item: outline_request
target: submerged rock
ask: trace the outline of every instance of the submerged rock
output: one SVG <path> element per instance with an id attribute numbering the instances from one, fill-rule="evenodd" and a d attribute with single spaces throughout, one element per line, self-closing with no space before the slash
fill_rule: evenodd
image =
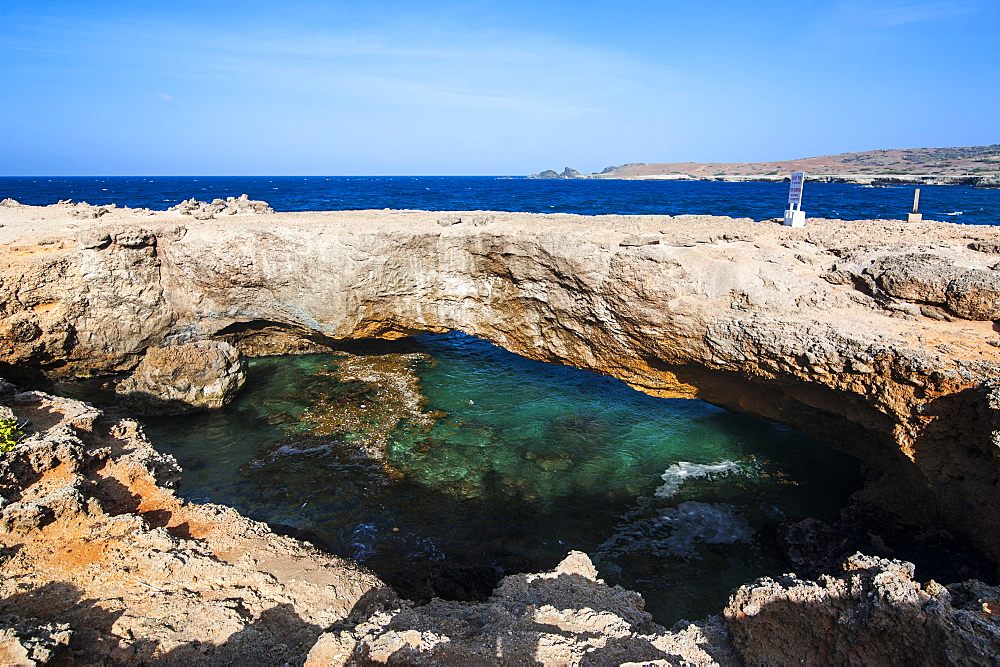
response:
<path id="1" fill-rule="evenodd" d="M 428 430 L 441 415 L 422 411 L 427 399 L 421 392 L 416 369 L 431 362 L 429 355 L 419 353 L 393 354 L 362 356 L 346 355 L 331 367 L 315 372 L 317 386 L 310 391 L 312 406 L 299 418 L 310 426 L 308 435 L 349 436 L 352 445 L 372 458 L 382 460 L 391 434 L 404 419 L 411 429 Z"/>
<path id="2" fill-rule="evenodd" d="M 275 533 L 223 506 L 182 502 L 170 489 L 179 471 L 173 458 L 154 451 L 137 422 L 105 415 L 83 402 L 26 391 L 11 401 L 19 419 L 31 419 L 38 428 L 0 459 L 0 495 L 7 505 L 0 507 L 0 662 L 12 664 L 300 664 L 324 628 L 345 620 L 352 609 L 370 608 L 362 602 L 365 598 L 395 599 L 382 582 L 352 564 Z"/>
<path id="3" fill-rule="evenodd" d="M 227 343 L 216 341 L 198 341 L 179 345 L 149 348 L 145 356 L 131 376 L 120 383 L 116 389 L 122 403 L 135 412 L 146 415 L 174 415 L 219 408 L 231 402 L 242 387 L 246 378 L 246 362 L 237 350 Z"/>
<path id="4" fill-rule="evenodd" d="M 996 257 L 968 247 L 1000 243 L 1000 228 L 994 226 L 811 219 L 804 230 L 765 222 L 696 216 L 588 216 L 497 213 L 491 225 L 438 225 L 438 220 L 471 212 L 372 211 L 309 212 L 243 217 L 238 225 L 219 221 L 189 225 L 183 237 L 174 232 L 181 214 L 110 210 L 98 220 L 75 220 L 66 204 L 55 207 L 0 207 L 8 264 L 0 280 L 0 356 L 5 368 L 24 368 L 56 379 L 127 371 L 148 346 L 185 331 L 207 332 L 252 322 L 273 322 L 333 339 L 400 336 L 422 331 L 462 330 L 533 358 L 590 368 L 662 397 L 698 397 L 803 429 L 861 458 L 872 472 L 867 498 L 918 523 L 935 521 L 956 531 L 996 560 L 1000 557 L 1000 510 L 994 501 L 1000 470 L 982 384 L 1000 375 L 1000 339 L 990 327 L 923 315 L 925 306 L 961 310 L 967 317 L 990 317 L 991 281 L 948 279 L 944 304 L 916 302 L 887 293 L 866 270 L 879 257 L 930 254 L 943 259 L 937 265 L 993 275 Z M 113 239 L 142 222 L 157 242 L 136 247 L 95 237 L 82 249 L 69 239 L 78 231 L 102 226 Z M 658 235 L 660 244 L 621 247 L 625 234 Z M 221 218 L 229 202 L 206 204 L 205 212 Z M 930 275 L 927 293 L 939 300 L 941 281 Z M 925 285 L 914 278 L 893 282 L 893 290 Z"/>

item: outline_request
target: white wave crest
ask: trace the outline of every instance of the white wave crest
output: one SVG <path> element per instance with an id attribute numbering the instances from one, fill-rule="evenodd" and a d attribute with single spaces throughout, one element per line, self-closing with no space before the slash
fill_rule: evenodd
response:
<path id="1" fill-rule="evenodd" d="M 656 489 L 654 495 L 659 498 L 667 498 L 673 496 L 688 479 L 701 478 L 707 477 L 711 478 L 718 475 L 725 475 L 740 468 L 738 464 L 731 461 L 722 461 L 714 464 L 701 464 L 689 462 L 679 462 L 671 465 L 661 476 L 665 483 Z"/>

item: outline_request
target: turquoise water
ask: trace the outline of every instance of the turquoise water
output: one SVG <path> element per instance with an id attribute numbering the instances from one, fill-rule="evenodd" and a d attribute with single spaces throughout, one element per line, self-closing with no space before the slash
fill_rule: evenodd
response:
<path id="1" fill-rule="evenodd" d="M 424 394 L 425 403 L 396 411 L 385 406 L 408 401 L 403 382 L 391 382 L 389 389 L 364 382 L 364 370 L 345 373 L 346 358 L 330 354 L 252 360 L 248 385 L 236 402 L 220 412 L 145 421 L 153 444 L 176 457 L 184 470 L 179 493 L 194 502 L 222 502 L 336 553 L 361 561 L 407 596 L 423 600 L 432 595 L 461 599 L 482 598 L 505 573 L 551 568 L 572 548 L 590 553 L 604 579 L 642 592 L 655 619 L 666 624 L 719 611 L 732 588 L 760 576 L 786 571 L 768 536 L 776 523 L 786 517 L 813 516 L 830 521 L 862 482 L 858 462 L 782 426 L 726 411 L 696 400 L 652 398 L 614 380 L 576 369 L 530 361 L 463 334 L 423 335 L 399 344 L 419 354 L 394 361 Z"/>

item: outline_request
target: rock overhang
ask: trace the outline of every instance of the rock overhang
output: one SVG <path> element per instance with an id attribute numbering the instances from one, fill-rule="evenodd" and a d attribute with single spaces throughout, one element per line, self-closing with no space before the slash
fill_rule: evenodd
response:
<path id="1" fill-rule="evenodd" d="M 657 396 L 694 396 L 817 432 L 879 470 L 885 488 L 871 496 L 892 496 L 895 473 L 944 514 L 947 523 L 976 538 L 996 559 L 1000 523 L 988 496 L 998 478 L 990 382 L 1000 371 L 1000 338 L 991 321 L 961 318 L 988 315 L 995 259 L 988 250 L 1000 244 L 996 228 L 890 221 L 813 221 L 802 230 L 765 222 L 704 216 L 588 216 L 467 212 L 373 211 L 254 214 L 199 221 L 181 212 L 106 211 L 96 219 L 73 217 L 57 207 L 7 207 L 0 239 L 7 260 L 0 331 L 2 362 L 46 369 L 51 376 L 131 371 L 151 346 L 216 337 L 239 343 L 239 326 L 261 321 L 302 343 L 458 329 L 530 358 L 566 363 L 614 376 Z M 281 351 L 284 344 L 269 336 L 258 329 L 258 349 Z M 975 308 L 952 308 L 947 295 L 961 292 Z M 900 496 L 895 510 L 915 504 Z"/>

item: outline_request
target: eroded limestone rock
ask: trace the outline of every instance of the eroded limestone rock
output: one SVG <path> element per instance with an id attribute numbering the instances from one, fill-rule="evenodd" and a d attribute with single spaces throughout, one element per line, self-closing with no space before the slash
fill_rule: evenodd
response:
<path id="1" fill-rule="evenodd" d="M 153 415 L 173 415 L 218 408 L 230 403 L 242 387 L 246 377 L 246 362 L 236 349 L 227 343 L 219 341 L 197 341 L 176 345 L 150 348 L 131 376 L 119 383 L 116 390 L 123 403 L 138 414 Z"/>
<path id="2" fill-rule="evenodd" d="M 69 654 L 68 646 L 73 633 L 68 624 L 45 622 L 8 615 L 0 617 L 0 663 L 7 665 L 22 665 L 26 666 L 47 665 L 58 659 L 65 659 Z"/>
<path id="3" fill-rule="evenodd" d="M 949 282 L 946 293 L 946 302 L 949 309 L 957 315 L 966 319 L 983 321 L 1000 319 L 1000 273 L 993 270 L 969 270 Z"/>
<path id="4" fill-rule="evenodd" d="M 0 362 L 37 370 L 54 379 L 129 371 L 148 348 L 172 339 L 209 338 L 255 322 L 331 340 L 459 329 L 531 358 L 569 364 L 617 377 L 656 396 L 699 398 L 789 424 L 861 458 L 873 473 L 867 496 L 915 522 L 940 521 L 1000 559 L 1000 510 L 992 500 L 1000 475 L 981 387 L 1000 372 L 1000 337 L 988 322 L 957 317 L 987 317 L 996 258 L 969 246 L 1000 242 L 998 227 L 879 221 L 812 220 L 804 230 L 753 220 L 696 216 L 585 216 L 471 212 L 359 211 L 247 215 L 236 226 L 219 220 L 199 222 L 177 211 L 148 215 L 116 208 L 95 221 L 73 219 L 65 206 L 0 208 L 0 239 L 8 249 L 9 267 L 0 273 Z M 865 271 L 885 257 L 936 257 L 891 279 Z M 114 242 L 83 248 L 73 241 L 83 229 L 103 227 Z M 155 242 L 133 247 L 124 235 L 138 228 L 152 232 Z M 945 302 L 912 301 L 885 290 L 938 300 L 945 277 Z M 630 236 L 659 239 L 659 244 L 631 245 Z M 438 225 L 440 219 L 462 219 L 463 224 Z M 476 216 L 489 216 L 489 224 L 475 225 Z"/>
<path id="5" fill-rule="evenodd" d="M 197 200 L 193 198 L 184 201 L 167 210 L 179 212 L 186 215 L 190 215 L 197 220 L 206 220 L 213 219 L 216 214 L 226 215 L 247 214 L 270 214 L 275 212 L 265 201 L 249 199 L 248 195 L 242 194 L 239 198 L 229 197 L 224 200 L 216 198 L 210 203 Z"/>
<path id="6" fill-rule="evenodd" d="M 924 252 L 886 255 L 874 260 L 857 275 L 857 279 L 867 283 L 871 291 L 915 303 L 913 314 L 922 314 L 920 304 L 929 304 L 933 306 L 945 306 L 958 317 L 969 320 L 986 321 L 1000 318 L 1000 272 L 989 269 L 973 269 L 955 265 L 954 261 L 942 255 Z M 987 246 L 980 244 L 969 244 L 977 250 Z M 899 304 L 888 304 L 900 310 Z"/>
<path id="7" fill-rule="evenodd" d="M 1000 589 L 972 581 L 947 587 L 931 582 L 923 586 L 913 580 L 914 567 L 909 563 L 865 556 L 859 553 L 846 560 L 842 576 L 821 576 L 818 582 L 800 580 L 789 574 L 776 580 L 765 578 L 740 588 L 733 596 L 725 611 L 731 630 L 734 645 L 747 665 L 802 664 L 894 664 L 921 665 L 958 664 L 993 665 L 1000 652 Z"/>
<path id="8" fill-rule="evenodd" d="M 396 606 L 395 596 L 374 576 L 343 560 L 271 532 L 266 525 L 246 519 L 231 509 L 214 505 L 188 505 L 165 487 L 178 476 L 176 461 L 152 449 L 135 421 L 104 416 L 85 403 L 29 391 L 12 403 L 18 417 L 34 421 L 37 431 L 0 459 L 0 494 L 8 504 L 0 515 L 0 662 L 16 664 L 300 664 L 324 628 L 346 620 L 351 610 L 366 608 L 361 598 L 374 597 Z"/>
<path id="9" fill-rule="evenodd" d="M 573 552 L 551 572 L 508 576 L 500 583 L 489 600 L 481 603 L 451 602 L 436 599 L 425 605 L 377 611 L 351 629 L 321 635 L 305 663 L 312 666 L 382 663 L 429 664 L 506 664 L 599 665 L 666 660 L 668 664 L 709 665 L 740 665 L 739 659 L 732 650 L 724 622 L 716 616 L 697 623 L 680 622 L 670 631 L 652 622 L 640 594 L 607 585 L 596 577 L 596 570 L 585 553 Z"/>

